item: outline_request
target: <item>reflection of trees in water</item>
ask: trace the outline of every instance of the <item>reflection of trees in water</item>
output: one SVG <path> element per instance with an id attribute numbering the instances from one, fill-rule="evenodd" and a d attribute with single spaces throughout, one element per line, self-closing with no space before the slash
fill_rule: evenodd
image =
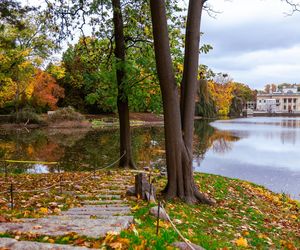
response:
<path id="1" fill-rule="evenodd" d="M 111 129 L 107 129 L 84 131 L 76 129 L 72 130 L 33 130 L 29 133 L 2 135 L 0 133 L 0 159 L 26 160 L 43 161 L 57 161 L 60 165 L 52 165 L 47 168 L 51 172 L 59 170 L 69 171 L 84 170 L 92 170 L 96 168 L 100 168 L 108 165 L 119 158 L 119 133 L 118 129 Z M 139 166 L 148 166 L 159 162 L 164 156 L 163 127 L 146 127 L 144 128 L 136 128 L 132 129 L 133 141 L 133 155 Z M 14 164 L 14 172 L 23 172 L 35 166 L 28 164 Z"/>
<path id="2" fill-rule="evenodd" d="M 108 129 L 94 130 L 79 130 L 75 129 L 71 130 L 33 130 L 29 133 L 2 135 L 0 133 L 0 149 L 4 156 L 0 155 L 0 159 L 28 160 L 49 161 L 56 161 L 60 164 L 47 167 L 50 172 L 60 170 L 67 171 L 88 170 L 104 167 L 108 165 L 119 158 L 119 130 L 110 128 Z M 133 157 L 139 167 L 164 165 L 165 159 L 164 136 L 163 127 L 137 127 L 132 129 L 133 147 Z M 197 121 L 195 124 L 195 142 L 194 153 L 199 163 L 208 149 L 212 148 L 215 152 L 222 153 L 226 152 L 231 149 L 231 143 L 239 138 L 228 132 L 216 130 L 210 126 L 208 121 Z M 15 165 L 15 170 L 20 172 L 32 167 L 32 165 L 25 165 Z"/>
<path id="3" fill-rule="evenodd" d="M 88 134 L 74 145 L 65 149 L 65 153 L 60 162 L 61 169 L 68 170 L 90 170 L 105 167 L 119 158 L 119 131 L 116 129 L 101 130 L 95 130 L 88 132 Z M 151 127 L 153 128 L 136 128 L 132 129 L 133 147 L 133 156 L 138 166 L 148 166 L 162 157 L 161 155 L 163 144 L 162 128 Z"/>
<path id="4" fill-rule="evenodd" d="M 2 150 L 6 153 L 0 158 L 4 159 L 15 160 L 21 160 L 28 161 L 32 160 L 39 161 L 55 161 L 59 159 L 63 154 L 63 149 L 54 141 L 50 141 L 44 130 L 33 130 L 29 132 L 31 133 L 26 133 L 18 131 L 14 131 L 14 133 L 7 133 L 4 138 L 2 134 L 0 136 L 0 150 Z M 16 163 L 10 163 L 8 168 L 9 168 L 11 172 L 23 172 L 30 168 L 32 168 L 32 164 Z"/>
<path id="5" fill-rule="evenodd" d="M 194 142 L 195 140 L 194 154 L 196 157 L 196 162 L 199 167 L 201 162 L 204 158 L 204 156 L 208 149 L 212 148 L 213 151 L 219 153 L 225 153 L 232 149 L 232 142 L 238 141 L 240 138 L 236 136 L 232 133 L 227 131 L 222 131 L 215 129 L 209 125 L 209 121 L 196 121 L 195 126 L 195 137 Z"/>

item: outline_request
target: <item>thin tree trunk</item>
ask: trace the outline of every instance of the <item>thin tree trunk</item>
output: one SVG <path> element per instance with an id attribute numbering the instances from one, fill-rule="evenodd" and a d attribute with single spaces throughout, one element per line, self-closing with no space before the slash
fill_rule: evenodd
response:
<path id="1" fill-rule="evenodd" d="M 120 156 L 121 157 L 119 164 L 120 167 L 127 167 L 136 168 L 132 158 L 130 126 L 129 116 L 128 99 L 127 95 L 125 91 L 123 82 L 125 77 L 124 62 L 125 64 L 125 46 L 124 31 L 122 14 L 121 9 L 120 0 L 112 0 L 113 10 L 113 17 L 115 40 L 115 51 L 114 51 L 118 66 L 116 74 L 117 74 L 118 91 L 117 104 L 119 117 L 120 131 Z"/>
<path id="2" fill-rule="evenodd" d="M 193 133 L 196 86 L 197 81 L 199 41 L 201 13 L 204 0 L 190 0 L 189 6 L 187 28 L 184 72 L 181 96 L 182 100 L 179 101 L 178 91 L 175 80 L 172 64 L 169 41 L 165 4 L 165 0 L 150 0 L 153 30 L 155 53 L 157 68 L 162 94 L 163 102 L 165 125 L 166 157 L 167 161 L 168 181 L 165 192 L 167 198 L 171 198 L 178 197 L 189 203 L 193 203 L 200 201 L 204 203 L 213 204 L 214 200 L 208 198 L 197 190 L 193 177 L 192 165 Z"/>

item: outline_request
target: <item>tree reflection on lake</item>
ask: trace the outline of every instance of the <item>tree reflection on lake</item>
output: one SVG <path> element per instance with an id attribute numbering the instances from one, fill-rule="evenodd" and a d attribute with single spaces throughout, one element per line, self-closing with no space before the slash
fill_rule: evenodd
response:
<path id="1" fill-rule="evenodd" d="M 228 132 L 235 136 L 241 138 L 232 144 L 231 150 L 224 154 L 218 154 L 210 148 L 206 153 L 200 168 L 196 170 L 232 177 L 248 180 L 265 186 L 276 192 L 283 192 L 289 194 L 295 198 L 300 199 L 300 167 L 299 163 L 300 157 L 300 118 L 264 117 L 256 117 L 252 118 L 248 118 L 218 121 L 211 123 L 218 131 Z"/>
<path id="2" fill-rule="evenodd" d="M 300 165 L 298 164 L 300 156 L 300 119 L 294 118 L 247 118 L 212 122 L 200 120 L 195 122 L 194 151 L 194 166 L 196 171 L 205 172 L 243 179 L 264 185 L 277 192 L 289 193 L 294 197 L 299 198 L 300 188 Z M 119 133 L 117 128 L 84 130 L 76 129 L 36 129 L 29 132 L 23 131 L 0 131 L 0 159 L 25 160 L 58 162 L 58 165 L 28 164 L 10 164 L 6 166 L 7 172 L 20 173 L 24 172 L 35 173 L 66 171 L 90 171 L 107 166 L 119 158 Z M 133 155 L 138 167 L 153 166 L 160 168 L 165 166 L 165 159 L 163 126 L 153 127 L 136 127 L 132 129 L 133 143 Z M 5 163 L 0 161 L 0 171 L 5 172 Z"/>

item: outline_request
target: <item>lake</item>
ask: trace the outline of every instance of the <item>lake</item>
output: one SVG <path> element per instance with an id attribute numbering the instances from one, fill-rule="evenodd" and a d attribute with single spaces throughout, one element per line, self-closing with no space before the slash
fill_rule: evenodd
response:
<path id="1" fill-rule="evenodd" d="M 199 164 L 195 159 L 194 163 L 196 170 L 216 174 L 247 180 L 259 184 L 261 184 L 276 192 L 282 192 L 300 200 L 300 118 L 262 117 L 255 117 L 251 118 L 245 118 L 229 120 L 216 121 L 209 124 L 219 131 L 229 132 L 233 136 L 240 138 L 236 141 L 222 140 L 216 140 L 204 155 L 203 160 Z"/>
<path id="2" fill-rule="evenodd" d="M 295 198 L 300 199 L 300 167 L 299 163 L 300 151 L 300 119 L 296 118 L 249 118 L 215 121 L 211 123 L 207 121 L 195 121 L 194 152 L 194 164 L 195 171 L 217 174 L 251 181 L 263 185 L 276 192 L 283 192 Z M 0 161 L 0 171 L 4 171 L 16 173 L 37 173 L 85 170 L 92 171 L 109 165 L 119 158 L 119 136 L 118 129 L 112 128 L 85 130 L 73 129 L 69 130 L 63 129 L 37 129 L 29 131 L 24 130 L 10 131 L 0 130 L 0 159 L 7 159 L 27 161 L 32 160 L 36 161 L 59 162 L 55 165 L 33 164 L 22 163 L 5 165 Z M 142 168 L 150 165 L 160 169 L 165 167 L 163 127 L 156 126 L 154 127 L 136 127 L 132 129 L 133 143 L 133 154 L 138 167 Z"/>

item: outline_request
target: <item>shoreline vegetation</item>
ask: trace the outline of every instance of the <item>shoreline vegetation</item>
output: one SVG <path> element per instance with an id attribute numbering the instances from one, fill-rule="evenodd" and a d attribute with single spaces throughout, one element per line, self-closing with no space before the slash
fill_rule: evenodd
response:
<path id="1" fill-rule="evenodd" d="M 116 114 L 104 114 L 94 115 L 86 114 L 88 115 L 81 114 L 75 111 L 71 108 L 65 108 L 58 112 L 62 113 L 67 109 L 64 115 L 61 114 L 57 115 L 57 118 L 53 119 L 51 113 L 50 115 L 44 114 L 39 115 L 35 114 L 34 120 L 30 118 L 33 116 L 31 115 L 27 118 L 24 117 L 19 123 L 14 122 L 11 115 L 0 115 L 0 128 L 7 130 L 20 129 L 25 128 L 30 129 L 46 127 L 47 128 L 97 128 L 108 127 L 110 126 L 115 127 L 119 126 L 119 122 L 118 118 Z M 159 125 L 163 124 L 163 115 L 156 114 L 152 113 L 130 113 L 130 125 L 132 126 L 155 125 Z"/>
<path id="2" fill-rule="evenodd" d="M 216 199 L 217 203 L 214 207 L 201 204 L 195 205 L 189 205 L 178 201 L 164 202 L 164 207 L 179 231 L 193 243 L 208 249 L 288 249 L 295 250 L 300 248 L 300 202 L 292 199 L 287 195 L 274 193 L 261 186 L 245 181 L 209 174 L 195 173 L 195 180 L 198 188 L 203 192 Z M 108 181 L 116 178 L 122 186 L 122 176 L 131 176 L 133 186 L 136 171 L 113 169 L 113 170 L 97 172 L 93 178 L 86 178 L 90 174 L 86 172 L 73 172 L 41 174 L 31 174 L 9 175 L 5 183 L 4 174 L 0 175 L 1 185 L 1 191 L 8 188 L 11 182 L 15 183 L 16 189 L 29 190 L 57 185 L 62 180 L 69 183 L 61 187 L 50 189 L 44 192 L 37 192 L 33 195 L 26 193 L 16 194 L 14 198 L 14 209 L 10 210 L 8 195 L 0 194 L 0 222 L 4 223 L 12 221 L 19 221 L 23 218 L 35 218 L 58 214 L 62 211 L 74 207 L 81 206 L 81 198 L 75 194 L 84 192 L 92 197 L 95 191 L 102 181 Z M 110 233 L 103 238 L 87 238 L 71 233 L 67 235 L 52 237 L 32 233 L 24 234 L 17 232 L 0 232 L 0 237 L 8 237 L 17 239 L 52 243 L 69 244 L 81 246 L 115 249 L 174 249 L 172 243 L 180 240 L 179 236 L 173 229 L 169 222 L 160 220 L 159 227 L 159 236 L 156 235 L 156 218 L 149 214 L 149 209 L 154 205 L 136 198 L 122 196 L 125 201 L 129 203 L 136 223 L 119 234 Z M 158 191 L 157 201 L 164 201 L 160 194 L 166 182 L 166 178 L 160 175 L 158 170 L 153 172 L 152 177 L 156 180 L 155 185 Z M 119 189 L 113 186 L 108 189 Z M 85 179 L 84 184 L 80 181 Z"/>

